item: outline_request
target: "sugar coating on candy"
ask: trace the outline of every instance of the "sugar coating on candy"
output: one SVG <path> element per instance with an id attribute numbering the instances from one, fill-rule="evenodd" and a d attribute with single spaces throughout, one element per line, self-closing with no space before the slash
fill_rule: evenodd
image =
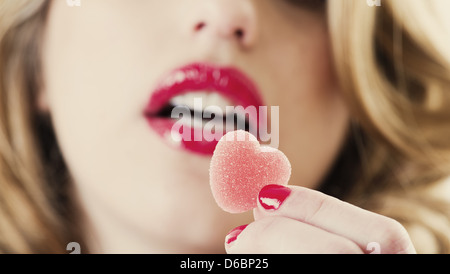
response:
<path id="1" fill-rule="evenodd" d="M 218 205 L 224 210 L 231 213 L 241 213 L 252 209 L 257 206 L 257 197 L 260 190 L 265 186 L 271 184 L 287 185 L 291 174 L 291 166 L 286 156 L 280 151 L 271 147 L 261 146 L 255 136 L 243 130 L 230 132 L 223 136 L 216 146 L 210 165 L 210 182 L 212 193 Z"/>

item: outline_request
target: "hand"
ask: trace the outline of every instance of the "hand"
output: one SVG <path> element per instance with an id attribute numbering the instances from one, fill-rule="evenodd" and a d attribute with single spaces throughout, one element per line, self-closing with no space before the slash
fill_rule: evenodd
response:
<path id="1" fill-rule="evenodd" d="M 246 226 L 239 227 L 231 231 L 225 239 L 225 246 L 227 253 L 362 253 L 369 253 L 373 251 L 372 246 L 379 247 L 380 253 L 415 253 L 415 250 L 407 232 L 402 225 L 393 219 L 362 209 L 317 191 L 297 186 L 287 186 L 270 185 L 263 188 L 259 194 L 258 201 L 258 207 L 254 209 L 254 215 L 255 221 Z"/>

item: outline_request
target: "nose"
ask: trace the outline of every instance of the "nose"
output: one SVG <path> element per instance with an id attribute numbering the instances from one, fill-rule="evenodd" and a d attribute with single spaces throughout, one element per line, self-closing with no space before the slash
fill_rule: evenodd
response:
<path id="1" fill-rule="evenodd" d="M 257 37 L 257 19 L 255 6 L 252 0 L 204 0 L 198 10 L 198 12 L 194 17 L 190 32 L 195 37 L 203 36 L 208 39 L 223 40 L 236 43 L 245 48 L 251 48 L 256 43 Z"/>

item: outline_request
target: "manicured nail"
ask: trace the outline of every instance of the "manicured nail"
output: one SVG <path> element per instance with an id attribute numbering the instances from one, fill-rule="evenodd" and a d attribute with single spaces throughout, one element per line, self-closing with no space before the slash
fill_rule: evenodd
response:
<path id="1" fill-rule="evenodd" d="M 267 210 L 277 210 L 291 193 L 291 189 L 285 186 L 279 185 L 267 185 L 261 189 L 258 199 L 263 208 Z"/>
<path id="2" fill-rule="evenodd" d="M 231 230 L 227 235 L 225 239 L 226 244 L 230 244 L 236 240 L 239 235 L 248 225 L 241 225 L 243 226 L 239 226 Z"/>

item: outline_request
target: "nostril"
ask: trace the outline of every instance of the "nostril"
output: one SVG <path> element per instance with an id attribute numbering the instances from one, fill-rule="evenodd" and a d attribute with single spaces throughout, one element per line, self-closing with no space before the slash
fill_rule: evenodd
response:
<path id="1" fill-rule="evenodd" d="M 244 31 L 242 29 L 238 29 L 235 31 L 235 35 L 238 39 L 242 39 L 244 36 Z"/>
<path id="2" fill-rule="evenodd" d="M 195 31 L 199 31 L 203 29 L 206 25 L 204 22 L 199 22 L 195 27 Z"/>

